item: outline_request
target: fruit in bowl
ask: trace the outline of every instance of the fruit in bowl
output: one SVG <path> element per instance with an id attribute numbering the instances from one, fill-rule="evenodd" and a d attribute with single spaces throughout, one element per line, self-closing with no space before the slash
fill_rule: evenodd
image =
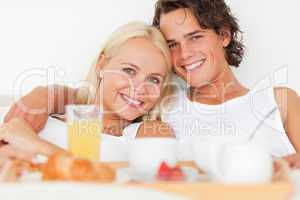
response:
<path id="1" fill-rule="evenodd" d="M 185 179 L 185 175 L 182 170 L 178 165 L 174 167 L 170 167 L 166 162 L 162 162 L 159 168 L 157 175 L 157 179 L 161 181 L 184 181 Z"/>

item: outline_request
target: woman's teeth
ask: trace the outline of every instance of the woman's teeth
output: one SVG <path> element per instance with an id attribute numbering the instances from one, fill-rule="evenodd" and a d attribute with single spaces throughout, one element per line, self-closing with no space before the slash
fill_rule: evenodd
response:
<path id="1" fill-rule="evenodd" d="M 129 105 L 138 106 L 142 105 L 144 103 L 141 101 L 133 99 L 128 96 L 124 94 L 120 95 L 127 101 Z"/>
<path id="2" fill-rule="evenodd" d="M 190 65 L 185 66 L 185 69 L 188 71 L 190 71 L 196 68 L 201 66 L 205 61 L 207 59 L 202 59 L 201 61 L 194 63 Z"/>

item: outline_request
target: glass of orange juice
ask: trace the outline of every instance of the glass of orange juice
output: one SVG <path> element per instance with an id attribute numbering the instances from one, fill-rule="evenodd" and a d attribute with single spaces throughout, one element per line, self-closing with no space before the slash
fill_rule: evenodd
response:
<path id="1" fill-rule="evenodd" d="M 99 161 L 100 151 L 101 133 L 103 132 L 102 121 L 102 115 L 97 106 L 93 105 L 67 105 L 66 108 L 67 120 L 68 142 L 68 149 L 74 156 L 87 159 L 94 161 Z"/>

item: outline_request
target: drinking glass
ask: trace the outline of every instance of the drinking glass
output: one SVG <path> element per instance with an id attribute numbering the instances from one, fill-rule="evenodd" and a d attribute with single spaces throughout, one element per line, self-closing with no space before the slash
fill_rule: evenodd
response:
<path id="1" fill-rule="evenodd" d="M 93 105 L 66 105 L 67 122 L 68 142 L 68 149 L 74 156 L 95 161 L 99 160 L 100 151 L 101 133 L 103 132 L 102 119 L 103 117 L 97 106 Z"/>

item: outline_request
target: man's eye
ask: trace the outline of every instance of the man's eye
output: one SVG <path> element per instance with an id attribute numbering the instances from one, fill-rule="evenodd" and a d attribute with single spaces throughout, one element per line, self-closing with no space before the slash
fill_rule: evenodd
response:
<path id="1" fill-rule="evenodd" d="M 130 68 L 123 68 L 122 70 L 126 73 L 130 75 L 135 75 L 136 71 L 134 69 Z"/>
<path id="2" fill-rule="evenodd" d="M 172 49 L 176 48 L 177 46 L 177 44 L 175 43 L 171 43 L 170 45 L 169 43 L 169 48 Z"/>
<path id="3" fill-rule="evenodd" d="M 159 78 L 153 77 L 149 77 L 148 80 L 152 83 L 156 84 L 160 84 L 160 82 L 161 82 Z"/>
<path id="4" fill-rule="evenodd" d="M 204 36 L 198 35 L 191 37 L 191 40 L 197 40 L 203 37 Z"/>

